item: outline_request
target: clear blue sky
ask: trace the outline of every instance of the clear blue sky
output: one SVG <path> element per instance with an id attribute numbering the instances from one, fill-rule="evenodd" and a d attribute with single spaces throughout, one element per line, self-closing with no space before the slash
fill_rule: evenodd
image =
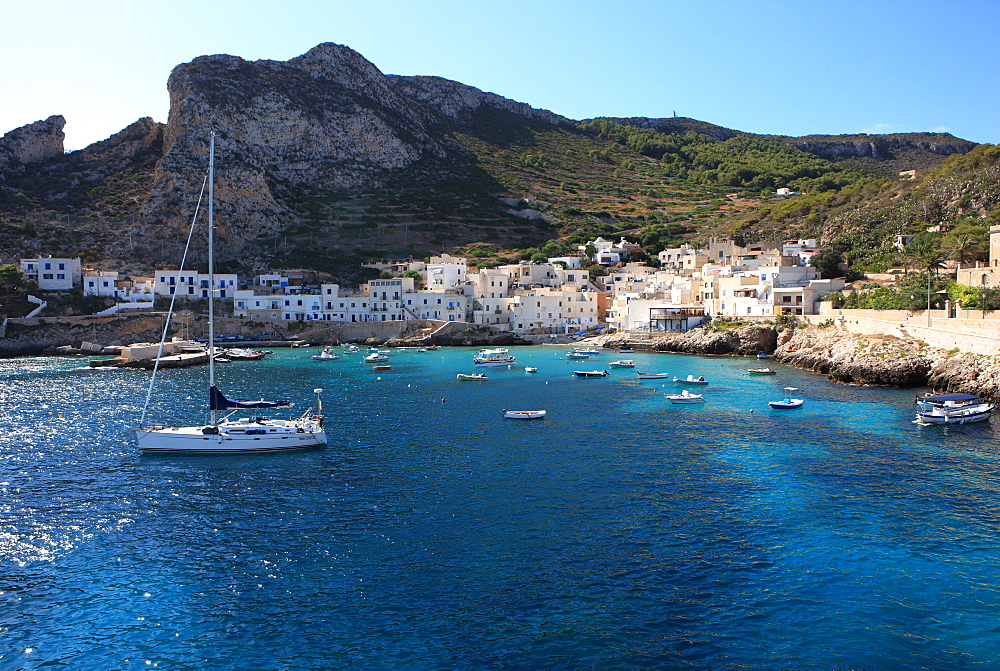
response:
<path id="1" fill-rule="evenodd" d="M 166 122 L 168 109 L 166 79 L 174 66 L 204 54 L 227 53 L 249 59 L 288 60 L 327 40 L 352 47 L 386 73 L 442 76 L 576 119 L 598 116 L 686 116 L 749 132 L 786 135 L 942 131 L 976 142 L 1000 143 L 1000 54 L 995 45 L 1000 18 L 999 0 L 854 0 L 786 2 L 739 0 L 315 0 L 0 0 L 0 134 L 56 113 L 66 116 L 66 149 L 77 149 L 105 138 L 145 115 Z"/>

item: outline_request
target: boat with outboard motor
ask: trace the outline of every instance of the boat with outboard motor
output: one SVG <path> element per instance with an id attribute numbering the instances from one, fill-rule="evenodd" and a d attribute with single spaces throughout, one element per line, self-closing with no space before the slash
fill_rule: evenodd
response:
<path id="1" fill-rule="evenodd" d="M 976 395 L 958 393 L 932 394 L 928 393 L 915 399 L 919 409 L 916 415 L 915 423 L 926 424 L 964 424 L 988 420 L 996 405 Z"/>
<path id="2" fill-rule="evenodd" d="M 690 374 L 685 378 L 680 378 L 674 377 L 672 382 L 683 384 L 695 385 L 699 385 L 703 386 L 709 384 L 707 380 L 702 376 L 695 377 L 694 375 Z"/>
<path id="3" fill-rule="evenodd" d="M 504 418 L 521 419 L 526 420 L 541 419 L 546 416 L 546 410 L 503 410 Z"/>
<path id="4" fill-rule="evenodd" d="M 484 367 L 496 367 L 512 365 L 515 361 L 515 357 L 509 353 L 509 349 L 505 348 L 484 348 L 474 355 L 474 365 Z"/>
<path id="5" fill-rule="evenodd" d="M 704 396 L 700 394 L 695 394 L 686 389 L 684 389 L 681 394 L 667 395 L 664 396 L 673 404 L 691 404 L 704 402 Z"/>
<path id="6" fill-rule="evenodd" d="M 589 378 L 604 377 L 610 374 L 606 370 L 597 370 L 593 371 L 574 371 L 574 375 L 578 377 Z"/>
<path id="7" fill-rule="evenodd" d="M 784 390 L 786 394 L 782 400 L 769 402 L 769 407 L 773 409 L 793 409 L 801 407 L 804 403 L 804 399 L 792 398 L 792 393 L 799 390 L 798 388 L 792 387 L 785 387 Z"/>

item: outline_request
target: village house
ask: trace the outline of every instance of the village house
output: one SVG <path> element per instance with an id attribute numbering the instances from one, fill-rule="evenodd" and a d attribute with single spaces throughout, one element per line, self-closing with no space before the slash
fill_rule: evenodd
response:
<path id="1" fill-rule="evenodd" d="M 100 271 L 88 270 L 83 272 L 82 279 L 83 296 L 92 296 L 108 297 L 127 302 L 146 302 L 153 301 L 154 297 L 153 287 L 154 279 L 150 277 L 123 277 L 116 271 Z"/>
<path id="2" fill-rule="evenodd" d="M 54 258 L 50 256 L 44 258 L 20 259 L 20 269 L 26 280 L 35 282 L 39 290 L 46 291 L 67 291 L 80 286 L 82 281 L 81 259 L 77 258 Z"/>
<path id="3" fill-rule="evenodd" d="M 154 291 L 156 295 L 167 296 L 176 296 L 188 298 L 208 298 L 209 289 L 213 287 L 216 291 L 215 298 L 233 298 L 238 287 L 237 274 L 222 274 L 216 273 L 214 277 L 215 285 L 210 288 L 210 275 L 192 270 L 181 271 L 176 269 L 156 269 L 154 277 Z"/>

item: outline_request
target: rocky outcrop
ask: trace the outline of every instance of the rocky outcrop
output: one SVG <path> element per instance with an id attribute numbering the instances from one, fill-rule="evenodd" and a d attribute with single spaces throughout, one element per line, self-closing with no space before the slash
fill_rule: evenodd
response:
<path id="1" fill-rule="evenodd" d="M 490 107 L 520 116 L 553 124 L 566 123 L 568 119 L 547 110 L 535 108 L 527 104 L 522 103 L 457 82 L 439 77 L 427 76 L 401 76 L 387 75 L 388 79 L 405 95 L 430 107 L 440 115 L 453 119 L 458 119 L 471 114 L 484 107 Z"/>
<path id="2" fill-rule="evenodd" d="M 61 156 L 64 152 L 64 133 L 65 119 L 60 115 L 53 115 L 44 120 L 37 121 L 13 130 L 0 137 L 0 186 L 9 178 L 24 171 L 24 166 L 39 163 L 56 156 Z"/>
<path id="3" fill-rule="evenodd" d="M 909 387 L 925 385 L 934 362 L 934 356 L 916 341 L 899 339 L 891 336 L 863 337 L 831 328 L 798 328 L 790 331 L 773 356 L 779 362 L 822 373 L 839 382 Z"/>
<path id="4" fill-rule="evenodd" d="M 976 146 L 975 143 L 967 142 L 946 134 L 934 139 L 924 139 L 922 134 L 912 134 L 918 137 L 906 137 L 911 134 L 901 134 L 897 136 L 872 136 L 863 138 L 830 136 L 826 138 L 814 138 L 806 139 L 788 138 L 784 141 L 791 146 L 829 160 L 834 161 L 852 158 L 868 158 L 880 161 L 893 159 L 902 150 L 917 149 L 926 152 L 943 156 L 959 153 L 966 153 Z"/>
<path id="5" fill-rule="evenodd" d="M 470 161 L 462 148 L 432 128 L 437 119 L 427 108 L 402 94 L 392 80 L 355 51 L 337 44 L 321 44 L 302 56 L 286 61 L 248 61 L 229 55 L 206 56 L 176 67 L 169 78 L 170 114 L 164 137 L 164 156 L 157 166 L 155 185 L 142 211 L 147 220 L 181 224 L 176 213 L 190 210 L 181 206 L 197 192 L 206 169 L 209 135 L 217 134 L 216 192 L 222 239 L 246 240 L 284 228 L 297 218 L 285 196 L 306 193 L 323 194 L 339 190 L 378 187 L 400 172 L 421 162 L 450 160 L 461 165 Z"/>
<path id="6" fill-rule="evenodd" d="M 0 140 L 0 157 L 5 157 L 9 160 L 15 160 L 22 164 L 34 164 L 64 153 L 64 143 L 65 135 L 63 131 L 65 120 L 61 115 L 53 115 L 44 120 L 37 121 L 6 133 Z"/>
<path id="7" fill-rule="evenodd" d="M 31 324 L 9 323 L 5 338 L 0 339 L 0 357 L 26 356 L 54 350 L 67 345 L 75 346 L 85 341 L 110 346 L 120 346 L 135 342 L 159 342 L 163 327 L 162 316 L 141 315 L 132 317 L 100 317 L 65 320 L 45 318 L 30 320 Z"/>
<path id="8" fill-rule="evenodd" d="M 730 330 L 726 329 L 697 328 L 686 332 L 661 336 L 653 341 L 650 347 L 653 351 L 713 355 L 752 355 L 774 352 L 778 334 L 769 326 L 748 326 Z M 634 346 L 627 335 L 609 337 L 603 346 L 607 348 L 619 349 Z"/>
<path id="9" fill-rule="evenodd" d="M 900 387 L 927 386 L 938 392 L 957 392 L 979 395 L 1000 403 L 1000 365 L 993 357 L 951 352 L 927 347 L 917 340 L 906 340 L 890 336 L 862 336 L 830 328 L 807 327 L 790 330 L 775 353 L 775 359 L 779 362 L 825 374 L 831 379 L 846 383 L 885 385 Z"/>
<path id="10" fill-rule="evenodd" d="M 929 374 L 927 385 L 938 391 L 976 394 L 1000 403 L 1000 366 L 994 357 L 983 356 L 965 353 L 940 356 Z"/>

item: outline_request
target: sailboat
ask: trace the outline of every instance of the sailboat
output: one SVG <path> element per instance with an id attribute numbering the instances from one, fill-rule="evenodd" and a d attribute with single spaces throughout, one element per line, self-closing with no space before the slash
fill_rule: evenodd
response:
<path id="1" fill-rule="evenodd" d="M 297 419 L 272 419 L 260 416 L 235 418 L 238 411 L 289 408 L 292 404 L 287 401 L 246 400 L 230 399 L 215 384 L 215 358 L 209 358 L 209 399 L 210 421 L 206 424 L 183 426 L 145 426 L 145 408 L 140 428 L 135 430 L 140 451 L 144 453 L 170 453 L 203 454 L 272 452 L 304 449 L 322 445 L 327 442 L 323 424 L 321 389 L 313 390 L 317 397 L 317 411 L 309 408 Z M 214 351 L 215 340 L 213 299 L 215 282 L 214 267 L 214 174 L 215 138 L 213 133 L 210 145 L 208 187 L 208 248 L 210 288 L 208 295 L 209 333 L 209 351 Z M 155 379 L 155 370 L 150 391 Z M 225 413 L 220 419 L 219 412 Z"/>

